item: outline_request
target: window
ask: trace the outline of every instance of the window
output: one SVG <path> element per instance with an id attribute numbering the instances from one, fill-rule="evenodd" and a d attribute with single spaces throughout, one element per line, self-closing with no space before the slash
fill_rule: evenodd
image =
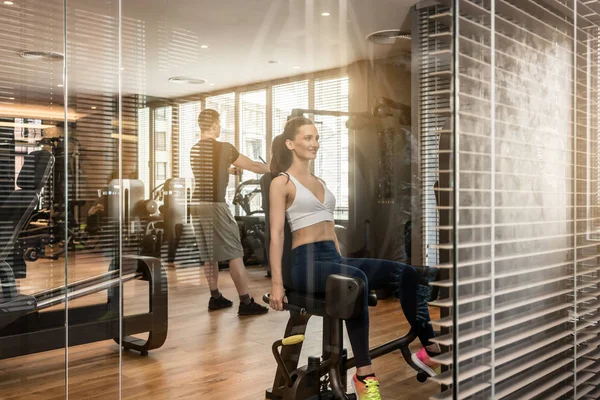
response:
<path id="1" fill-rule="evenodd" d="M 272 136 L 274 137 L 282 133 L 288 118 L 294 108 L 309 109 L 309 85 L 308 80 L 305 80 L 278 85 L 274 85 L 272 89 Z"/>
<path id="2" fill-rule="evenodd" d="M 345 125 L 347 117 L 322 116 L 316 115 L 314 119 L 319 131 L 321 147 L 314 165 L 315 174 L 325 180 L 329 189 L 336 195 L 336 209 L 334 215 L 336 219 L 348 219 L 348 186 L 349 182 L 348 135 L 348 130 Z M 340 78 L 315 80 L 315 109 L 323 111 L 348 111 L 348 98 L 349 82 L 347 77 Z"/>
<path id="3" fill-rule="evenodd" d="M 179 105 L 179 177 L 184 178 L 193 178 L 193 174 L 190 162 L 190 153 L 191 149 L 200 137 L 200 130 L 197 121 L 198 116 L 201 110 L 201 102 L 197 101 L 198 102 L 190 102 Z"/>
<path id="4" fill-rule="evenodd" d="M 206 98 L 205 107 L 216 110 L 220 115 L 221 134 L 219 141 L 230 143 L 235 146 L 235 93 L 228 93 L 220 95 Z M 230 175 L 226 196 L 226 200 L 231 206 L 235 192 L 236 179 L 234 175 Z"/>
<path id="5" fill-rule="evenodd" d="M 155 109 L 154 116 L 154 153 L 155 157 L 154 161 L 155 165 L 155 174 L 153 188 L 154 188 L 164 183 L 166 179 L 170 178 L 171 164 L 171 142 L 172 120 L 172 106 L 167 106 L 165 107 L 160 107 Z"/>
<path id="6" fill-rule="evenodd" d="M 259 162 L 261 158 L 266 161 L 266 90 L 258 90 L 256 91 L 241 93 L 240 98 L 240 152 L 251 159 Z M 244 170 L 241 180 L 244 181 L 251 179 L 260 179 L 260 175 Z"/>
<path id="7" fill-rule="evenodd" d="M 155 147 L 157 151 L 166 151 L 167 147 L 167 137 L 166 132 L 162 131 L 164 132 L 158 131 L 160 132 L 156 132 L 155 141 L 156 145 Z"/>
<path id="8" fill-rule="evenodd" d="M 150 145 L 150 109 L 146 107 L 138 109 L 138 173 L 138 177 L 144 184 L 145 198 L 149 198 L 150 186 L 150 155 L 149 151 Z"/>
<path id="9" fill-rule="evenodd" d="M 309 80 L 304 80 L 276 85 L 272 85 L 272 136 L 280 135 L 292 110 L 313 108 L 324 111 L 348 111 L 348 77 L 314 80 L 314 88 Z M 335 215 L 336 219 L 348 219 L 348 131 L 344 125 L 348 117 L 316 116 L 314 119 L 320 132 L 322 148 L 314 165 L 314 173 L 325 180 L 330 190 L 335 194 L 337 201 Z M 237 148 L 241 153 L 253 160 L 267 159 L 266 127 L 267 109 L 267 89 L 239 93 L 239 126 Z M 196 101 L 179 105 L 179 130 L 180 138 L 179 149 L 180 177 L 193 178 L 189 156 L 190 149 L 199 138 L 200 132 L 197 123 L 197 117 L 202 107 L 201 102 Z M 221 136 L 218 140 L 236 145 L 236 96 L 234 92 L 205 98 L 204 107 L 214 109 L 219 112 L 221 121 Z M 226 195 L 227 203 L 232 203 L 236 187 L 236 177 L 231 174 Z M 260 175 L 245 170 L 238 182 L 254 179 L 260 179 Z M 314 97 L 314 105 L 308 100 Z"/>
<path id="10" fill-rule="evenodd" d="M 156 177 L 157 185 L 163 183 L 167 178 L 167 163 L 163 162 L 157 162 L 156 165 Z"/>

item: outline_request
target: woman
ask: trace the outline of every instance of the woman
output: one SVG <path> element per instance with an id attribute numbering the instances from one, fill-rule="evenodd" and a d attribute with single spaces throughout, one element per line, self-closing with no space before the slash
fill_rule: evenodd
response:
<path id="1" fill-rule="evenodd" d="M 334 218 L 335 198 L 322 180 L 310 173 L 310 161 L 316 159 L 319 146 L 319 137 L 316 127 L 310 119 L 299 117 L 288 121 L 282 134 L 273 139 L 272 150 L 271 171 L 274 177 L 270 190 L 270 230 L 271 234 L 270 253 L 272 280 L 270 306 L 275 310 L 282 311 L 285 297 L 281 266 L 284 238 L 284 225 L 286 216 L 292 231 L 293 259 L 290 284 L 294 290 L 306 293 L 324 293 L 327 277 L 333 274 L 344 274 L 360 278 L 366 283 L 364 291 L 375 290 L 393 285 L 407 319 L 416 332 L 424 347 L 411 357 L 421 368 L 433 376 L 436 366 L 429 357 L 439 352 L 439 346 L 428 341 L 435 336 L 429 323 L 429 316 L 426 304 L 419 307 L 419 319 L 417 315 L 417 298 L 418 276 L 414 267 L 390 261 L 371 259 L 347 259 L 340 256 L 339 245 L 334 230 Z M 362 314 L 359 318 L 347 320 L 346 326 L 356 361 L 357 370 L 352 380 L 352 385 L 359 400 L 380 400 L 379 384 L 372 367 L 369 352 L 369 320 L 367 298 L 365 294 Z"/>

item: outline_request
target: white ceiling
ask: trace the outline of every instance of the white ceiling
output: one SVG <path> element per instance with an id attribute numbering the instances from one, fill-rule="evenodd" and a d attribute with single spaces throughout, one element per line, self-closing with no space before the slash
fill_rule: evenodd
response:
<path id="1" fill-rule="evenodd" d="M 373 45 L 365 39 L 368 33 L 383 29 L 400 28 L 406 19 L 413 1 L 399 0 L 215 0 L 124 0 L 123 17 L 145 21 L 146 37 L 146 69 L 148 94 L 167 97 L 223 88 L 342 66 L 361 59 L 378 58 L 389 54 L 393 46 Z M 189 76 L 207 80 L 208 84 L 200 86 L 178 85 L 167 82 L 170 76 Z M 280 64 L 268 64 L 269 60 L 277 60 Z M 330 12 L 330 17 L 320 16 L 324 12 Z M 200 45 L 209 45 L 203 50 Z M 410 49 L 407 42 L 405 50 Z"/>
<path id="2" fill-rule="evenodd" d="M 394 46 L 373 45 L 366 40 L 366 35 L 376 30 L 411 27 L 407 17 L 414 0 L 122 0 L 123 76 L 123 93 L 137 93 L 160 97 L 172 97 L 210 91 L 342 66 L 361 59 L 371 59 L 411 50 L 407 40 Z M 0 101 L 40 98 L 40 103 L 61 102 L 62 63 L 33 62 L 19 59 L 18 50 L 64 51 L 62 37 L 62 0 L 15 0 L 12 6 L 0 5 L 0 67 L 9 73 L 0 78 Z M 70 0 L 67 14 L 69 81 L 69 95 L 117 92 L 118 50 L 118 0 Z M 188 76 L 208 80 L 206 85 L 177 85 L 167 81 L 171 76 Z M 269 60 L 277 60 L 279 64 L 268 64 Z M 320 16 L 324 12 L 330 12 L 330 17 Z"/>

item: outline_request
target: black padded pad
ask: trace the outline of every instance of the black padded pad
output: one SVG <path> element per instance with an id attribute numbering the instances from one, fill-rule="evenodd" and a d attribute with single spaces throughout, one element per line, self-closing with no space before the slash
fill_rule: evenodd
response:
<path id="1" fill-rule="evenodd" d="M 292 304 L 298 307 L 304 308 L 308 314 L 319 316 L 326 316 L 326 304 L 324 295 L 310 295 L 303 293 L 295 292 L 286 290 L 286 294 L 289 304 Z"/>
<path id="2" fill-rule="evenodd" d="M 46 174 L 48 164 L 53 156 L 47 151 L 35 151 L 24 156 L 24 163 L 18 176 L 17 181 L 17 186 L 24 190 L 30 190 L 39 192 L 45 183 L 47 177 Z"/>
<path id="3" fill-rule="evenodd" d="M 12 191 L 4 202 L 0 206 L 0 260 L 4 260 L 12 249 L 15 241 L 19 234 L 25 227 L 34 209 L 38 202 L 41 191 L 49 175 L 54 162 L 54 158 L 48 151 L 42 150 L 38 150 L 26 155 L 24 163 L 17 179 L 17 185 L 22 189 Z"/>
<path id="4" fill-rule="evenodd" d="M 324 295 L 312 295 L 286 290 L 286 294 L 288 301 L 288 303 L 305 309 L 308 314 L 319 316 L 326 316 L 326 303 Z M 371 292 L 368 297 L 368 304 L 371 308 L 377 305 L 377 297 L 375 293 Z"/>

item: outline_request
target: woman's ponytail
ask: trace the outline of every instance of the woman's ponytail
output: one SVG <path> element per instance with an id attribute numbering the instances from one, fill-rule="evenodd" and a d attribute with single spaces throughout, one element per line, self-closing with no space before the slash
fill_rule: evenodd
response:
<path id="1" fill-rule="evenodd" d="M 270 165 L 272 175 L 275 177 L 289 169 L 293 160 L 293 152 L 286 147 L 286 140 L 294 140 L 299 128 L 305 125 L 314 125 L 313 121 L 304 117 L 296 117 L 289 120 L 286 124 L 283 133 L 275 137 L 272 142 L 271 155 L 272 155 Z"/>

